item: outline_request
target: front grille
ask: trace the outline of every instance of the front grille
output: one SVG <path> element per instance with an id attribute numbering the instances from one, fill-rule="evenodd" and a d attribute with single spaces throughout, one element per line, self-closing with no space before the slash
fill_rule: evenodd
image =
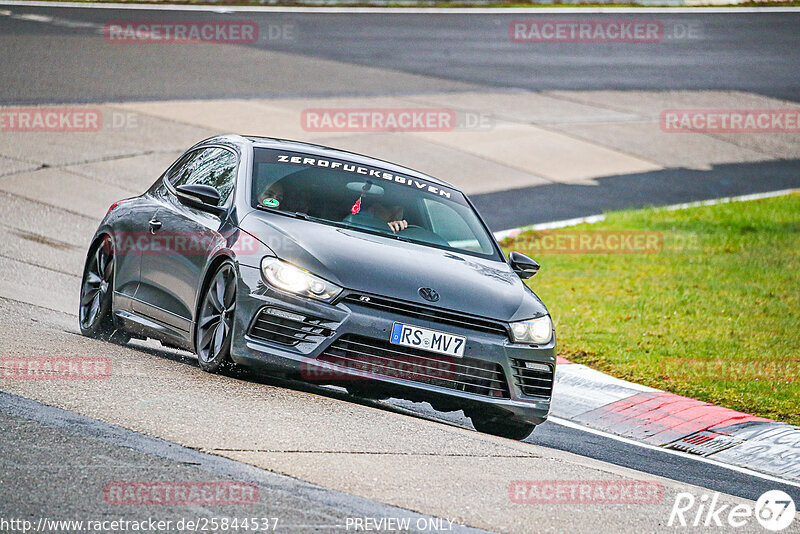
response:
<path id="1" fill-rule="evenodd" d="M 302 342 L 308 342 L 317 343 L 333 334 L 333 330 L 323 325 L 324 320 L 304 314 L 286 311 L 279 308 L 263 308 L 258 314 L 251 327 L 249 333 L 251 337 L 258 339 L 289 346 L 294 346 Z"/>
<path id="2" fill-rule="evenodd" d="M 392 344 L 387 341 L 348 334 L 336 340 L 318 359 L 359 372 L 409 380 L 485 396 L 501 398 L 509 398 L 509 391 L 505 375 L 500 365 L 470 358 L 456 358 L 442 356 L 412 348 Z"/>
<path id="3" fill-rule="evenodd" d="M 529 396 L 550 397 L 552 393 L 554 374 L 554 367 L 550 364 L 535 362 L 527 362 L 523 360 L 511 359 L 511 366 L 515 383 L 519 386 L 523 394 Z M 538 368 L 526 367 L 526 363 L 534 365 Z"/>
<path id="4" fill-rule="evenodd" d="M 434 322 L 508 337 L 507 330 L 504 323 L 484 318 L 466 315 L 462 313 L 436 308 L 370 295 L 351 294 L 344 297 L 343 302 L 375 308 L 395 314 Z"/>

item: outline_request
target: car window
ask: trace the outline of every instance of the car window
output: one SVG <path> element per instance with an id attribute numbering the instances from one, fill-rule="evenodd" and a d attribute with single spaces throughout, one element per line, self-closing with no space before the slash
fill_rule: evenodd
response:
<path id="1" fill-rule="evenodd" d="M 452 244 L 456 243 L 462 248 L 479 246 L 476 239 L 474 230 L 470 228 L 466 218 L 458 214 L 454 208 L 442 202 L 426 198 L 423 200 L 430 223 L 432 231 L 436 233 Z"/>
<path id="2" fill-rule="evenodd" d="M 302 215 L 318 222 L 346 227 L 435 247 L 442 248 L 495 259 L 499 258 L 490 235 L 462 193 L 448 186 L 425 178 L 406 175 L 359 163 L 304 154 L 257 148 L 254 153 L 252 181 L 252 205 L 265 209 Z"/>
<path id="3" fill-rule="evenodd" d="M 216 147 L 195 150 L 184 156 L 180 162 L 174 167 L 169 176 L 170 183 L 176 187 L 188 184 L 200 184 L 213 186 L 218 192 L 220 196 L 220 205 L 225 204 L 233 191 L 238 160 L 237 156 L 228 150 Z"/>

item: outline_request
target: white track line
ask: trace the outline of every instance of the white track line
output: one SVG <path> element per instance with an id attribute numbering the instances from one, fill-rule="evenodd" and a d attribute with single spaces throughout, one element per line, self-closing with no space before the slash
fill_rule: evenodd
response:
<path id="1" fill-rule="evenodd" d="M 769 192 L 744 195 L 733 197 L 726 197 L 710 200 L 685 203 L 655 208 L 658 210 L 671 211 L 726 203 L 735 202 L 756 200 L 786 195 L 800 191 L 797 187 L 792 189 L 788 189 Z"/>
<path id="2" fill-rule="evenodd" d="M 653 207 L 657 211 L 672 211 L 697 207 L 708 206 L 736 202 L 749 201 L 788 195 L 796 192 L 800 192 L 800 187 L 790 189 L 728 197 L 663 206 Z M 536 224 L 494 232 L 495 238 L 499 241 L 505 238 L 525 231 L 536 230 L 544 230 L 560 228 L 582 224 L 586 223 L 591 224 L 605 220 L 605 214 L 598 214 L 577 218 Z"/>
<path id="3" fill-rule="evenodd" d="M 538 231 L 562 228 L 586 223 L 591 224 L 605 220 L 605 215 L 600 214 L 564 220 L 541 223 L 530 225 L 523 227 L 499 231 L 494 233 L 495 238 L 499 241 L 507 237 L 510 237 L 524 231 L 534 230 Z"/>
<path id="4" fill-rule="evenodd" d="M 709 464 L 744 474 L 770 481 L 788 485 L 800 488 L 800 483 L 765 474 L 752 470 L 721 462 L 705 457 L 690 454 L 675 450 L 669 449 L 636 441 L 581 425 L 571 421 L 552 416 L 548 416 L 547 420 L 559 425 L 611 439 L 627 444 L 665 453 Z"/>
<path id="5" fill-rule="evenodd" d="M 299 6 L 241 6 L 137 4 L 26 1 L 22 0 L 0 0 L 0 5 L 31 7 L 52 7 L 129 10 L 178 11 L 213 12 L 222 13 L 249 12 L 280 13 L 335 13 L 358 14 L 362 13 L 423 14 L 449 14 L 496 15 L 507 14 L 511 15 L 522 14 L 603 14 L 638 13 L 683 14 L 712 13 L 716 14 L 727 13 L 793 13 L 800 12 L 800 7 L 783 6 L 769 7 L 602 7 L 581 8 L 577 7 L 551 8 L 534 7 L 528 8 L 442 8 L 410 7 L 406 8 L 392 7 L 321 7 Z"/>

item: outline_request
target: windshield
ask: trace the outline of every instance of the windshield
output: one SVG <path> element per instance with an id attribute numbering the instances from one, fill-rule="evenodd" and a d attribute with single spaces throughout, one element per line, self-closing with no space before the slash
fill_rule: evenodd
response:
<path id="1" fill-rule="evenodd" d="M 256 149 L 253 170 L 252 204 L 260 208 L 293 214 L 303 214 L 319 222 L 346 227 L 426 245 L 495 259 L 499 258 L 491 238 L 462 193 L 427 180 L 394 173 L 378 168 L 346 161 L 272 149 Z"/>

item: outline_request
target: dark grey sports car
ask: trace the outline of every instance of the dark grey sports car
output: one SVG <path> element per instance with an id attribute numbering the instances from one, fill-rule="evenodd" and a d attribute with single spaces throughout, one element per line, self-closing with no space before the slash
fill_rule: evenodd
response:
<path id="1" fill-rule="evenodd" d="M 522 440 L 548 416 L 555 369 L 555 338 L 551 319 L 541 300 L 520 280 L 536 273 L 539 264 L 519 253 L 510 253 L 508 260 L 466 196 L 450 184 L 404 167 L 340 150 L 285 140 L 227 135 L 204 140 L 185 153 L 143 195 L 113 204 L 92 239 L 83 275 L 79 314 L 83 334 L 126 343 L 131 337 L 159 339 L 164 345 L 195 351 L 202 369 L 215 373 L 238 364 L 319 383 L 345 386 L 353 394 L 377 398 L 393 396 L 428 402 L 441 411 L 464 410 L 478 430 Z"/>

